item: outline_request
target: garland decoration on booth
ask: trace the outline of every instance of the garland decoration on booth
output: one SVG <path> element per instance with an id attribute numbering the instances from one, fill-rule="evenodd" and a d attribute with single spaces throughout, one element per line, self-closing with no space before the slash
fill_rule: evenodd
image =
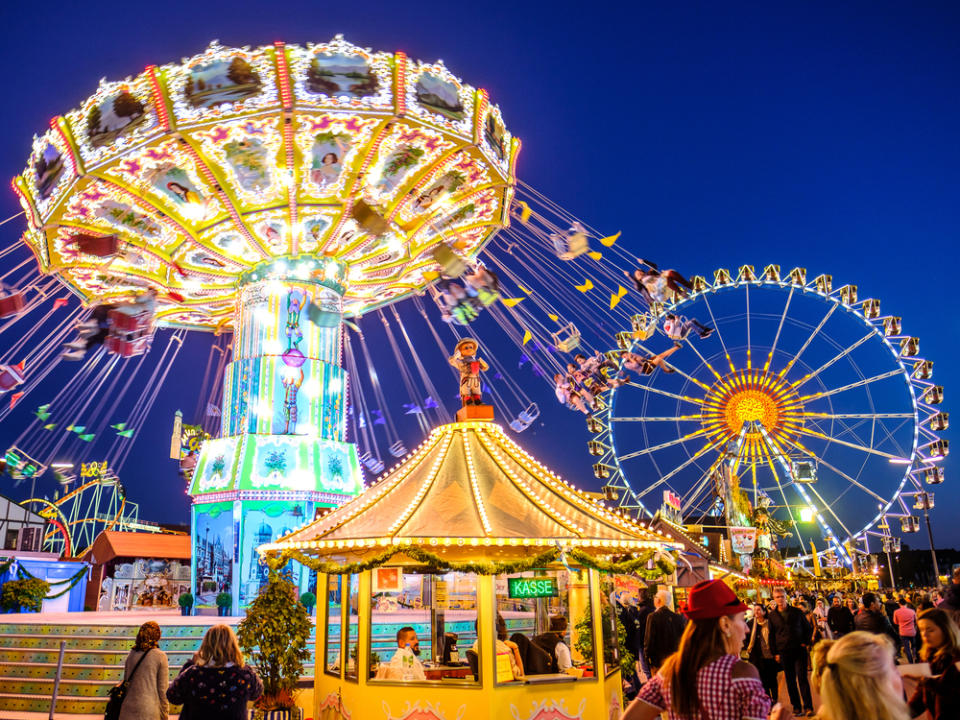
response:
<path id="1" fill-rule="evenodd" d="M 15 561 L 16 557 L 10 557 L 5 561 L 0 564 L 0 577 L 7 572 Z"/>
<path id="2" fill-rule="evenodd" d="M 65 585 L 67 586 L 55 594 L 47 594 L 44 599 L 54 599 L 62 596 L 71 591 L 80 581 L 87 572 L 89 568 L 83 567 L 71 577 L 59 581 L 43 580 L 51 587 Z M 38 579 L 27 570 L 20 564 L 17 569 L 17 575 L 19 579 L 29 579 L 34 580 Z"/>
<path id="3" fill-rule="evenodd" d="M 415 545 L 397 545 L 373 557 L 345 564 L 314 557 L 298 549 L 284 550 L 274 556 L 268 555 L 262 561 L 274 570 L 282 569 L 290 560 L 294 560 L 314 571 L 334 575 L 340 575 L 360 573 L 383 565 L 396 555 L 403 554 L 434 571 L 452 571 L 482 575 L 513 574 L 543 567 L 557 561 L 563 552 L 581 567 L 609 573 L 630 574 L 649 580 L 672 574 L 676 566 L 676 559 L 670 551 L 650 550 L 634 556 L 627 556 L 620 560 L 606 561 L 596 558 L 579 549 L 551 549 L 533 557 L 512 561 L 451 561 Z"/>

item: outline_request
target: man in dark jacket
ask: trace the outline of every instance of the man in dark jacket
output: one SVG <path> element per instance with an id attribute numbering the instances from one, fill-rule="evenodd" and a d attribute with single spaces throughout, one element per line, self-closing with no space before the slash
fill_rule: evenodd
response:
<path id="1" fill-rule="evenodd" d="M 768 621 L 771 627 L 776 661 L 781 662 L 794 715 L 813 714 L 813 705 L 807 670 L 808 664 L 808 647 L 811 640 L 813 631 L 803 612 L 799 609 L 788 605 L 786 591 L 782 588 L 776 588 L 773 593 L 775 608 L 770 612 Z"/>
<path id="2" fill-rule="evenodd" d="M 646 627 L 647 618 L 656 610 L 645 588 L 641 588 L 638 595 L 639 605 L 635 610 L 635 619 L 636 631 L 633 637 L 633 642 L 630 646 L 647 681 L 652 677 L 644 650 Z"/>
<path id="3" fill-rule="evenodd" d="M 837 639 L 854 630 L 854 617 L 850 610 L 843 606 L 840 594 L 838 593 L 833 596 L 832 604 L 827 614 L 827 624 L 833 635 Z"/>
<path id="4" fill-rule="evenodd" d="M 899 604 L 894 599 L 893 593 L 888 592 L 886 595 L 886 599 L 883 603 L 883 611 L 890 622 L 892 626 L 894 622 L 893 615 L 899 608 Z"/>
<path id="5" fill-rule="evenodd" d="M 938 607 L 951 615 L 956 623 L 960 626 L 960 568 L 956 568 L 953 573 L 951 583 L 944 594 L 944 598 L 942 602 Z"/>
<path id="6" fill-rule="evenodd" d="M 656 593 L 654 600 L 655 609 L 647 618 L 644 635 L 644 650 L 651 673 L 650 677 L 656 674 L 666 659 L 678 649 L 685 624 L 684 619 L 668 607 L 670 592 L 666 590 L 661 590 Z"/>
<path id="7" fill-rule="evenodd" d="M 855 629 L 859 631 L 865 631 L 877 634 L 886 634 L 893 640 L 895 648 L 899 646 L 899 638 L 892 625 L 882 610 L 879 598 L 875 594 L 867 592 L 862 597 L 862 603 L 863 607 L 857 614 L 855 618 Z"/>

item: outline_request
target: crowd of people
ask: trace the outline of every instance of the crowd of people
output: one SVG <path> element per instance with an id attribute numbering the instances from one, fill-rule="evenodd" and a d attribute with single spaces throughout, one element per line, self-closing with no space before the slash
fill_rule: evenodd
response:
<path id="1" fill-rule="evenodd" d="M 792 717 L 816 717 L 822 720 L 906 720 L 923 717 L 933 720 L 960 719 L 960 568 L 956 569 L 946 591 L 936 589 L 901 592 L 849 594 L 834 592 L 820 595 L 775 588 L 769 601 L 746 605 L 721 580 L 705 581 L 692 588 L 681 614 L 670 609 L 671 592 L 663 590 L 648 599 L 642 590 L 635 602 L 626 604 L 621 615 L 629 648 L 637 657 L 636 676 L 625 679 L 625 690 L 633 700 L 623 715 L 624 720 L 652 720 L 665 711 L 670 720 L 740 720 L 744 718 L 787 720 Z M 779 704 L 781 672 L 790 707 Z M 814 708 L 814 691 L 819 698 L 819 708 Z"/>
<path id="2" fill-rule="evenodd" d="M 264 687 L 255 670 L 245 663 L 234 631 L 227 625 L 213 625 L 206 633 L 199 649 L 183 666 L 175 679 L 168 683 L 168 658 L 159 646 L 162 631 L 156 622 L 150 621 L 140 627 L 134 645 L 125 662 L 123 679 L 128 685 L 120 707 L 119 720 L 166 720 L 169 704 L 182 705 L 180 720 L 242 720 L 248 717 L 247 703 L 260 697 Z"/>

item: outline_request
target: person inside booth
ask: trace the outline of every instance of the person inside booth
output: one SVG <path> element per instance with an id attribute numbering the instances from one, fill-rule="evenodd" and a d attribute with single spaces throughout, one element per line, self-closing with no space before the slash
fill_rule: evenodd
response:
<path id="1" fill-rule="evenodd" d="M 422 681 L 426 680 L 424 668 L 419 659 L 420 651 L 418 636 L 414 628 L 410 626 L 404 626 L 398 630 L 396 635 L 397 649 L 390 662 L 381 664 L 378 669 L 375 678 L 383 680 Z"/>

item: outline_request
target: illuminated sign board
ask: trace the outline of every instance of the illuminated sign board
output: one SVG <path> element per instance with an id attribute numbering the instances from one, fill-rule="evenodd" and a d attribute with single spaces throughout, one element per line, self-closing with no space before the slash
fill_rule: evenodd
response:
<path id="1" fill-rule="evenodd" d="M 549 597 L 554 597 L 558 596 L 558 586 L 555 578 L 549 577 L 534 577 L 532 578 L 522 577 L 516 578 L 508 578 L 508 597 L 513 599 Z"/>

